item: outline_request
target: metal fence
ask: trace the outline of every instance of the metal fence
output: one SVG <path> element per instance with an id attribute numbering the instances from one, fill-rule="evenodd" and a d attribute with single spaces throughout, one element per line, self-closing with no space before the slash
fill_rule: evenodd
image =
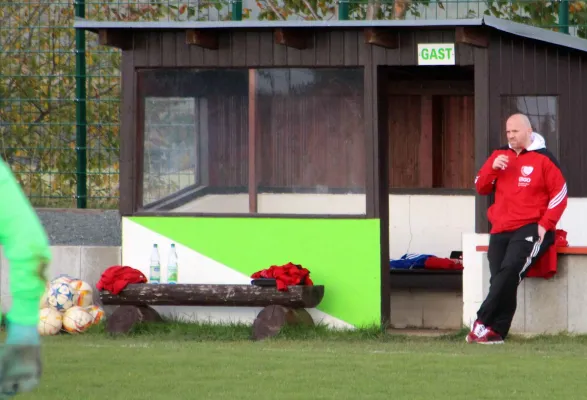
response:
<path id="1" fill-rule="evenodd" d="M 474 18 L 489 15 L 556 30 L 587 38 L 587 3 L 583 0 L 542 1 L 404 0 L 310 0 L 100 0 L 24 0 L 20 2 L 0 0 L 0 155 L 9 163 L 35 207 L 91 208 L 117 208 L 118 202 L 120 51 L 98 46 L 97 35 L 73 31 L 72 26 L 75 15 L 95 20 L 146 21 L 158 20 L 323 19 L 438 19 Z"/>

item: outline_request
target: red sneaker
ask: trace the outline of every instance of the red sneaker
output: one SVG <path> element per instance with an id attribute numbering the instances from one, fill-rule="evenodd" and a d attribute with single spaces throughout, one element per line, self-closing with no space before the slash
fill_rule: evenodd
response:
<path id="1" fill-rule="evenodd" d="M 504 342 L 503 337 L 494 331 L 490 328 L 486 328 L 486 330 L 483 335 L 479 336 L 478 338 L 474 340 L 475 343 L 482 344 L 503 344 Z"/>
<path id="2" fill-rule="evenodd" d="M 466 342 L 468 343 L 472 343 L 474 342 L 481 337 L 486 333 L 487 329 L 482 323 L 477 320 L 476 320 L 473 325 L 471 329 L 471 330 L 466 337 Z"/>

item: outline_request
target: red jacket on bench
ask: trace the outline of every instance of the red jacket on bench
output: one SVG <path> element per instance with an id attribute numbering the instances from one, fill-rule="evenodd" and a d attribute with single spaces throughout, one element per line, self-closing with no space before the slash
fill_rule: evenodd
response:
<path id="1" fill-rule="evenodd" d="M 534 277 L 548 279 L 552 278 L 557 273 L 557 247 L 568 247 L 568 241 L 566 240 L 567 232 L 563 230 L 556 230 L 555 235 L 555 242 L 540 258 L 536 260 L 532 267 L 528 271 L 526 277 Z"/>

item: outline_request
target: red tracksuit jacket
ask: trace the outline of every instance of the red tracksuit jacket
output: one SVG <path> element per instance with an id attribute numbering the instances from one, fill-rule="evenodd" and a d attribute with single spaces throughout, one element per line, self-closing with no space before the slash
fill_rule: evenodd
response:
<path id="1" fill-rule="evenodd" d="M 548 231 L 554 230 L 567 205 L 567 185 L 558 163 L 554 156 L 546 149 L 544 137 L 534 132 L 534 139 L 531 145 L 519 154 L 507 146 L 494 151 L 482 167 L 475 179 L 476 191 L 482 195 L 487 195 L 495 191 L 495 202 L 488 210 L 487 216 L 492 225 L 491 233 L 496 233 L 515 230 L 529 223 L 538 223 Z M 506 170 L 493 170 L 492 165 L 495 158 L 502 154 L 507 155 L 509 159 Z"/>

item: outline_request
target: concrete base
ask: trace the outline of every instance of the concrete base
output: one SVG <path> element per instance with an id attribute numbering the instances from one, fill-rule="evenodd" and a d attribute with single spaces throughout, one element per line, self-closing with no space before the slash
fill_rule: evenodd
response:
<path id="1" fill-rule="evenodd" d="M 540 278 L 527 278 L 518 286 L 517 301 L 517 310 L 511 328 L 511 333 L 518 334 L 547 334 L 566 333 L 583 334 L 587 333 L 587 292 L 585 288 L 587 280 L 587 255 L 569 254 L 558 254 L 557 274 L 551 279 L 547 280 Z M 463 236 L 463 243 L 465 266 L 463 277 L 463 324 L 470 326 L 482 301 L 487 295 L 489 288 L 489 265 L 486 252 L 476 252 L 476 245 L 487 245 L 487 235 L 468 234 Z"/>
<path id="2" fill-rule="evenodd" d="M 390 323 L 392 328 L 399 329 L 425 329 L 458 330 L 462 328 L 462 310 L 463 298 L 461 292 L 438 292 L 415 290 L 402 290 L 400 291 L 392 291 L 391 296 L 391 310 Z"/>
<path id="3" fill-rule="evenodd" d="M 99 299 L 95 286 L 104 270 L 113 265 L 120 265 L 121 261 L 121 246 L 51 246 L 53 260 L 50 265 L 47 278 L 51 279 L 56 276 L 62 274 L 67 274 L 81 279 L 89 283 L 94 290 L 94 302 L 97 303 Z M 11 305 L 12 301 L 9 288 L 9 265 L 0 248 L 0 298 L 2 310 L 5 313 Z"/>

